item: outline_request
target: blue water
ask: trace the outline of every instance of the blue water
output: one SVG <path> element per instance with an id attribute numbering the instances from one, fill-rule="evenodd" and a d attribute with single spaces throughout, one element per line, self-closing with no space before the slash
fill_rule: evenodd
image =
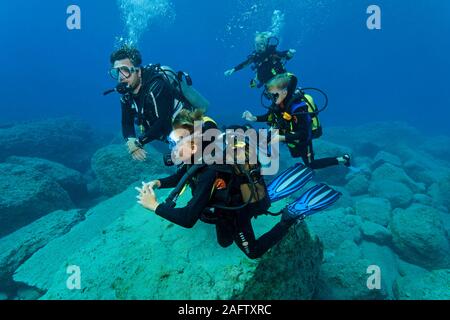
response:
<path id="1" fill-rule="evenodd" d="M 403 120 L 429 133 L 449 133 L 448 121 L 450 96 L 447 87 L 450 69 L 450 43 L 448 35 L 450 30 L 450 3 L 445 0 L 424 1 L 388 0 L 366 1 L 355 0 L 293 1 L 209 1 L 203 0 L 189 1 L 173 0 L 168 18 L 158 18 L 142 33 L 138 43 L 146 63 L 160 62 L 191 73 L 196 88 L 211 101 L 210 114 L 225 122 L 238 122 L 242 111 L 248 108 L 256 113 L 261 112 L 258 92 L 247 87 L 252 75 L 250 68 L 227 78 L 222 75 L 225 70 L 244 60 L 253 48 L 252 43 L 255 32 L 266 30 L 271 24 L 272 13 L 276 8 L 285 14 L 285 23 L 280 35 L 282 49 L 295 48 L 298 54 L 288 65 L 288 69 L 298 75 L 303 86 L 315 86 L 326 90 L 331 99 L 330 110 L 322 116 L 327 126 L 352 125 L 379 120 Z M 75 115 L 100 128 L 119 130 L 120 117 L 117 99 L 114 95 L 105 98 L 100 93 L 114 85 L 108 74 L 109 56 L 115 45 L 117 36 L 127 36 L 127 29 L 121 18 L 121 12 L 116 1 L 61 1 L 55 2 L 30 0 L 21 2 L 0 1 L 0 28 L 2 72 L 0 91 L 2 97 L 0 123 L 68 115 Z M 373 2 L 382 8 L 382 30 L 372 32 L 366 28 L 366 8 Z M 66 27 L 66 8 L 74 3 L 80 6 L 82 15 L 82 30 L 69 31 Z M 224 108 L 231 111 L 225 115 L 220 111 Z M 249 16 L 245 15 L 246 10 L 253 13 Z"/>
<path id="2" fill-rule="evenodd" d="M 221 124 L 240 124 L 242 112 L 247 109 L 256 114 L 265 112 L 260 103 L 260 90 L 248 88 L 254 73 L 248 68 L 225 78 L 224 72 L 246 59 L 252 50 L 256 31 L 277 30 L 280 41 L 279 50 L 295 49 L 297 53 L 286 67 L 298 76 L 301 87 L 318 87 L 327 93 L 330 100 L 328 110 L 320 115 L 325 133 L 317 147 L 317 154 L 352 149 L 355 168 L 333 168 L 317 171 L 315 179 L 335 186 L 345 194 L 334 210 L 314 217 L 308 224 L 324 243 L 324 265 L 318 299 L 403 299 L 407 298 L 431 299 L 448 297 L 450 232 L 449 200 L 450 180 L 448 137 L 422 140 L 420 136 L 449 135 L 450 93 L 448 89 L 450 68 L 450 2 L 446 0 L 375 0 L 232 0 L 220 1 L 202 0 L 24 1 L 16 2 L 0 0 L 0 97 L 0 129 L 17 122 L 73 116 L 99 130 L 90 141 L 90 131 L 70 127 L 67 133 L 60 129 L 73 123 L 49 120 L 29 127 L 43 135 L 35 139 L 27 126 L 19 126 L 0 130 L 0 216 L 18 220 L 17 227 L 0 229 L 0 267 L 10 266 L 2 252 L 12 252 L 10 270 L 0 270 L 0 299 L 35 299 L 45 293 L 36 289 L 48 289 L 47 284 L 36 285 L 35 291 L 21 292 L 27 281 L 12 279 L 19 266 L 33 266 L 27 271 L 33 276 L 48 277 L 38 270 L 49 261 L 51 269 L 59 263 L 44 256 L 62 253 L 61 248 L 47 244 L 55 217 L 44 210 L 35 215 L 20 196 L 40 208 L 46 197 L 67 206 L 87 209 L 102 203 L 86 223 L 72 234 L 60 236 L 62 243 L 79 232 L 80 243 L 70 240 L 77 252 L 99 237 L 116 240 L 112 251 L 102 248 L 92 254 L 100 263 L 89 262 L 90 254 L 83 256 L 96 282 L 83 297 L 111 297 L 102 291 L 104 266 L 119 256 L 114 251 L 130 233 L 138 239 L 133 243 L 150 240 L 141 260 L 132 255 L 142 253 L 136 245 L 119 261 L 154 278 L 147 261 L 160 256 L 152 249 L 160 247 L 161 236 L 148 237 L 148 226 L 137 218 L 142 212 L 131 193 L 114 197 L 143 175 L 166 174 L 158 154 L 149 155 L 149 161 L 133 172 L 135 162 L 125 162 L 126 149 L 109 143 L 112 134 L 119 136 L 121 119 L 119 97 L 114 94 L 104 97 L 102 93 L 116 84 L 107 73 L 110 67 L 109 56 L 123 40 L 133 40 L 142 52 L 145 63 L 160 63 L 191 74 L 195 87 L 212 103 L 208 113 Z M 366 262 L 360 256 L 383 267 L 383 295 L 370 296 L 357 272 L 365 272 Z M 382 30 L 368 30 L 366 8 L 373 3 L 381 7 Z M 81 31 L 66 28 L 67 8 L 73 3 L 81 7 Z M 132 218 L 111 233 L 95 234 L 124 212 Z M 174 246 L 184 257 L 191 248 L 191 236 L 204 244 L 203 233 L 186 233 L 185 248 Z M 64 175 L 68 168 L 57 169 L 55 161 L 78 170 L 79 181 Z M 139 286 L 116 298 L 144 297 Z M 366 125 L 360 137 L 352 128 L 376 121 L 386 122 L 378 127 Z M 130 271 L 117 292 L 137 282 Z M 27 241 L 35 234 L 16 229 L 28 225 L 43 244 Z M 31 223 L 42 216 L 50 230 L 41 230 Z M 181 228 L 151 226 L 156 229 L 182 234 Z M 209 265 L 220 270 L 221 266 L 219 254 Z M 19 257 L 25 250 L 32 255 L 37 249 L 43 256 Z M 220 249 L 223 258 L 239 258 Z M 68 198 L 55 198 L 55 187 Z M 392 120 L 404 121 L 407 125 L 391 126 Z M 283 153 L 283 165 L 289 165 L 290 157 Z M 84 216 L 73 220 L 74 225 L 84 223 Z M 344 130 L 326 131 L 334 126 L 345 126 Z M 319 96 L 314 96 L 319 105 L 323 102 Z M 61 132 L 61 137 L 53 137 L 54 132 Z M 61 208 L 52 203 L 51 210 Z"/>

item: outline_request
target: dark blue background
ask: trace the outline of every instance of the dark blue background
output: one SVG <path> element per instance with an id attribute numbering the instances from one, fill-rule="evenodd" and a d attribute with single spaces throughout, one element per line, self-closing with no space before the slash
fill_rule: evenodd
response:
<path id="1" fill-rule="evenodd" d="M 174 0 L 175 20 L 171 23 L 158 22 L 150 27 L 140 40 L 139 45 L 146 63 L 158 62 L 191 72 L 195 85 L 212 103 L 210 114 L 228 122 L 239 122 L 242 111 L 248 107 L 256 113 L 264 111 L 259 105 L 259 93 L 248 88 L 248 83 L 252 76 L 250 68 L 225 79 L 222 72 L 243 60 L 252 49 L 254 32 L 269 27 L 272 9 L 279 9 L 286 14 L 286 24 L 282 34 L 282 49 L 294 47 L 297 51 L 295 59 L 288 64 L 289 70 L 299 75 L 302 86 L 317 86 L 327 91 L 331 99 L 330 108 L 322 117 L 326 125 L 352 125 L 379 120 L 403 120 L 431 133 L 448 133 L 450 97 L 448 88 L 450 67 L 450 18 L 450 2 L 446 0 L 419 1 L 381 0 L 374 1 L 348 0 L 323 1 L 324 7 L 315 6 L 313 1 L 307 1 L 308 5 L 300 5 L 301 1 L 244 1 L 234 0 L 218 1 L 196 0 L 192 1 Z M 107 74 L 110 53 L 114 47 L 116 36 L 124 34 L 124 27 L 116 1 L 47 1 L 29 0 L 24 2 L 0 1 L 1 63 L 1 83 L 0 124 L 15 121 L 70 115 L 81 117 L 99 128 L 119 129 L 120 117 L 117 96 L 102 97 L 101 93 L 114 84 Z M 262 4 L 262 9 L 244 29 L 225 36 L 225 26 L 252 2 Z M 382 31 L 369 31 L 366 27 L 366 8 L 371 4 L 380 5 L 382 10 Z M 66 27 L 66 9 L 71 4 L 78 4 L 82 11 L 82 31 L 69 31 Z"/>

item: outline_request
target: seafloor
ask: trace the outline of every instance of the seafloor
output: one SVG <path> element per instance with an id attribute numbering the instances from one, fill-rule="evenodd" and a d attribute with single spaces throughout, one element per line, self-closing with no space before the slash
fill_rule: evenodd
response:
<path id="1" fill-rule="evenodd" d="M 316 157 L 333 156 L 348 152 L 354 156 L 354 168 L 331 168 L 316 172 L 315 182 L 326 182 L 345 194 L 332 209 L 318 213 L 292 228 L 288 236 L 260 260 L 249 260 L 234 246 L 224 249 L 217 244 L 214 227 L 200 222 L 192 229 L 182 229 L 137 206 L 134 187 L 144 180 L 150 180 L 171 173 L 163 165 L 161 156 L 153 147 L 148 148 L 150 156 L 146 163 L 137 163 L 130 160 L 120 138 L 95 133 L 89 125 L 77 120 L 66 118 L 7 125 L 0 127 L 0 299 L 376 299 L 450 299 L 450 148 L 450 136 L 431 137 L 404 123 L 392 122 L 368 124 L 357 127 L 326 128 L 325 136 L 315 143 Z M 264 215 L 254 221 L 259 235 L 275 224 L 278 218 Z M 368 287 L 373 268 L 380 271 L 380 287 Z M 73 287 L 71 270 L 80 270 L 80 288 Z M 286 153 L 283 168 L 293 164 Z M 278 209 L 293 199 L 289 199 L 273 208 Z M 188 197 L 186 192 L 179 204 L 186 202 Z M 161 200 L 168 192 L 160 191 Z"/>

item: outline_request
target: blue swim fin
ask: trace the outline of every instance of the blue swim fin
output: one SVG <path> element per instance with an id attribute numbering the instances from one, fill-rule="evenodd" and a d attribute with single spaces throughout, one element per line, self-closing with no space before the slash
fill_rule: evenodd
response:
<path id="1" fill-rule="evenodd" d="M 318 184 L 307 191 L 294 202 L 287 206 L 287 213 L 290 218 L 297 219 L 301 220 L 308 216 L 325 209 L 329 207 L 337 201 L 342 195 L 341 193 L 324 184 Z"/>
<path id="2" fill-rule="evenodd" d="M 298 164 L 288 169 L 274 179 L 267 187 L 268 195 L 272 203 L 285 198 L 298 191 L 302 188 L 312 179 L 313 175 L 313 171 L 309 168 L 301 164 Z"/>

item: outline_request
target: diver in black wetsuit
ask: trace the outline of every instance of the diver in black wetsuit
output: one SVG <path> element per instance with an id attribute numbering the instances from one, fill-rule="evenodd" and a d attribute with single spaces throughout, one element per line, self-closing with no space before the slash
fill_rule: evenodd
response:
<path id="1" fill-rule="evenodd" d="M 270 201 L 267 195 L 265 184 L 260 174 L 252 175 L 241 175 L 235 171 L 236 167 L 229 165 L 208 165 L 200 166 L 186 182 L 192 188 L 192 198 L 184 208 L 176 208 L 170 203 L 158 203 L 153 188 L 175 188 L 183 178 L 194 166 L 183 164 L 175 174 L 169 177 L 150 182 L 137 189 L 139 193 L 139 203 L 148 209 L 153 211 L 158 215 L 176 224 L 186 228 L 192 228 L 198 220 L 215 224 L 218 243 L 223 247 L 228 247 L 234 242 L 251 259 L 259 258 L 284 237 L 296 220 L 283 212 L 281 221 L 260 238 L 256 239 L 253 229 L 251 220 L 258 215 L 265 214 L 270 206 Z M 175 153 L 179 159 L 185 163 L 190 161 L 200 145 L 196 138 L 188 139 L 193 131 L 193 124 L 189 127 L 186 121 L 176 121 L 179 125 L 175 125 L 170 137 L 176 144 Z M 203 117 L 191 117 L 198 120 Z M 255 186 L 252 193 L 251 185 Z"/>
<path id="2" fill-rule="evenodd" d="M 340 157 L 333 157 L 318 159 L 314 159 L 313 143 L 313 139 L 318 138 L 322 135 L 322 129 L 318 117 L 317 109 L 311 96 L 308 95 L 297 89 L 297 79 L 293 74 L 288 73 L 277 76 L 266 84 L 266 89 L 273 102 L 268 113 L 261 116 L 255 116 L 247 110 L 243 114 L 243 118 L 251 122 L 267 122 L 270 127 L 279 130 L 279 135 L 272 137 L 271 141 L 275 142 L 278 138 L 278 142 L 282 142 L 286 143 L 293 159 L 301 157 L 305 165 L 313 169 L 320 169 L 341 164 L 346 166 L 350 166 L 350 156 L 346 154 Z"/>
<path id="3" fill-rule="evenodd" d="M 229 76 L 235 72 L 241 70 L 249 65 L 253 65 L 252 69 L 256 71 L 256 78 L 251 81 L 250 85 L 252 88 L 256 87 L 260 88 L 275 76 L 286 72 L 285 64 L 285 60 L 291 60 L 297 50 L 292 49 L 284 51 L 277 51 L 278 39 L 272 36 L 270 32 L 264 32 L 262 33 L 258 33 L 255 39 L 255 51 L 248 56 L 247 60 L 241 63 L 235 67 L 225 72 L 225 76 Z"/>
<path id="4" fill-rule="evenodd" d="M 124 139 L 126 139 L 129 152 L 135 160 L 144 161 L 146 158 L 145 145 L 155 140 L 165 141 L 171 130 L 172 119 L 180 109 L 196 107 L 207 109 L 208 103 L 191 85 L 189 76 L 180 72 L 176 74 L 168 67 L 163 67 L 156 65 L 141 66 L 142 60 L 140 52 L 135 48 L 126 45 L 112 53 L 110 60 L 112 67 L 110 71 L 111 76 L 120 83 L 115 90 L 121 94 L 122 124 L 122 131 Z M 140 132 L 136 133 L 135 124 L 137 124 Z"/>

